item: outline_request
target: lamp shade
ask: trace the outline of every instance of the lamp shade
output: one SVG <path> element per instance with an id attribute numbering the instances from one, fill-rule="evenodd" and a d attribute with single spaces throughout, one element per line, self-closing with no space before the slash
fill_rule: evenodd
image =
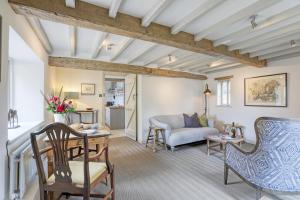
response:
<path id="1" fill-rule="evenodd" d="M 211 90 L 209 90 L 208 85 L 209 84 L 206 84 L 204 94 L 207 95 L 211 94 Z"/>
<path id="2" fill-rule="evenodd" d="M 79 92 L 64 92 L 64 94 L 65 98 L 70 99 L 79 99 Z"/>

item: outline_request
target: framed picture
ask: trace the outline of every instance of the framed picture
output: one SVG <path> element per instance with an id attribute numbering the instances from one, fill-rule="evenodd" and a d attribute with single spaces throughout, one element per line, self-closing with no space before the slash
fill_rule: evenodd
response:
<path id="1" fill-rule="evenodd" d="M 1 83 L 1 79 L 2 73 L 1 75 L 2 61 L 2 17 L 0 14 L 0 81 Z"/>
<path id="2" fill-rule="evenodd" d="M 287 73 L 283 73 L 281 74 L 276 74 L 247 78 L 245 78 L 244 83 L 244 100 L 245 106 L 253 106 L 276 107 L 287 107 Z"/>
<path id="3" fill-rule="evenodd" d="M 81 95 L 95 95 L 95 84 L 86 83 L 82 83 L 81 86 Z"/>

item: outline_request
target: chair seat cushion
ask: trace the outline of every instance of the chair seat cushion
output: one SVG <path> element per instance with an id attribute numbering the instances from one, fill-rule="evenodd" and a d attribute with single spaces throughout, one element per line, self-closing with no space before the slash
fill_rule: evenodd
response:
<path id="1" fill-rule="evenodd" d="M 76 187 L 83 187 L 84 183 L 84 162 L 82 161 L 69 161 L 70 171 L 71 169 L 72 174 L 71 179 L 72 177 L 72 183 L 74 183 Z M 106 163 L 100 162 L 89 162 L 90 183 L 91 184 L 95 182 L 107 169 Z M 51 184 L 55 182 L 55 177 L 53 173 L 49 178 L 47 182 Z"/>

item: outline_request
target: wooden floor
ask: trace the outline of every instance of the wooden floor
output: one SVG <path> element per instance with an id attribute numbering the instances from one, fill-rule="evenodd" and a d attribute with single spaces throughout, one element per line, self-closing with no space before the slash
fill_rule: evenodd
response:
<path id="1" fill-rule="evenodd" d="M 116 165 L 116 199 L 119 200 L 221 200 L 251 200 L 255 199 L 255 189 L 240 180 L 237 176 L 232 173 L 229 174 L 229 182 L 232 184 L 225 186 L 223 183 L 223 163 L 221 154 L 213 155 L 208 157 L 206 154 L 206 145 L 201 145 L 185 146 L 174 152 L 168 151 L 160 151 L 154 154 L 151 149 L 147 149 L 142 145 L 124 137 L 112 138 L 110 146 L 110 153 L 111 161 Z M 292 200 L 300 199 L 300 195 L 271 195 L 264 193 L 264 199 L 273 199 Z M 96 190 L 101 190 L 102 185 Z"/>

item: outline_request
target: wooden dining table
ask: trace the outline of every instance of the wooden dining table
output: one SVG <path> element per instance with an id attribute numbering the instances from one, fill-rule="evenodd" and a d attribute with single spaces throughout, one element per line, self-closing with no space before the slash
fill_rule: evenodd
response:
<path id="1" fill-rule="evenodd" d="M 88 138 L 88 141 L 90 152 L 94 152 L 98 153 L 102 144 L 103 144 L 105 140 L 109 140 L 108 139 L 111 134 L 109 129 L 107 128 L 98 128 L 95 133 L 93 133 L 87 134 Z M 75 136 L 71 134 L 68 141 L 69 156 L 70 160 L 72 160 L 82 155 L 81 151 L 83 148 L 83 138 L 80 138 Z M 48 176 L 49 176 L 54 173 L 53 172 L 53 151 L 49 151 L 47 152 L 48 166 Z M 46 145 L 46 148 L 51 146 L 48 136 L 43 139 Z M 83 130 L 79 129 L 76 131 L 80 132 Z M 95 149 L 91 149 L 94 145 Z M 76 154 L 75 155 L 75 150 L 77 150 Z"/>

